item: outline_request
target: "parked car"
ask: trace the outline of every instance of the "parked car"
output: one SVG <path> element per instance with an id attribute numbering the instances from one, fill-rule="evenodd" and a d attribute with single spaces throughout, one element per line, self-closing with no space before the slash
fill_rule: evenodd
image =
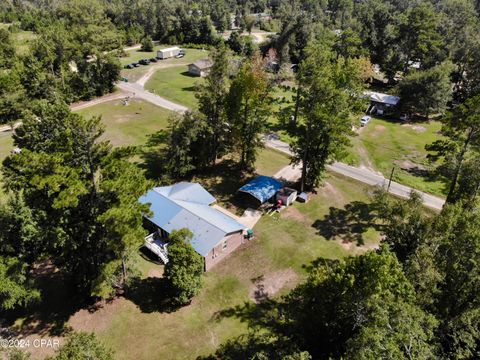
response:
<path id="1" fill-rule="evenodd" d="M 132 64 L 128 64 L 123 67 L 126 69 L 133 69 L 134 67 L 134 65 Z"/>
<path id="2" fill-rule="evenodd" d="M 360 123 L 362 127 L 367 125 L 370 122 L 371 118 L 371 117 L 366 115 L 361 118 Z"/>
<path id="3" fill-rule="evenodd" d="M 141 59 L 139 62 L 140 64 L 145 65 L 149 65 L 150 63 L 151 62 L 147 59 Z"/>
<path id="4" fill-rule="evenodd" d="M 179 54 L 184 55 L 186 54 L 186 50 L 184 49 L 180 49 L 179 52 Z"/>
<path id="5" fill-rule="evenodd" d="M 141 65 L 137 62 L 130 64 L 134 66 L 134 67 L 138 67 Z"/>
<path id="6" fill-rule="evenodd" d="M 186 55 L 182 54 L 179 54 L 174 57 L 176 58 L 182 58 Z"/>
<path id="7" fill-rule="evenodd" d="M 154 62 L 154 63 L 158 62 L 157 58 L 154 57 L 149 59 L 151 61 L 149 62 Z"/>

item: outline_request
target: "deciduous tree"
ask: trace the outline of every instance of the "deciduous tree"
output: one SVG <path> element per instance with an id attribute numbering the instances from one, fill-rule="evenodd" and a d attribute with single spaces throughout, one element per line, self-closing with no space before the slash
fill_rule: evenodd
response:
<path id="1" fill-rule="evenodd" d="M 227 111 L 228 117 L 233 126 L 234 148 L 240 156 L 240 167 L 249 169 L 253 168 L 256 158 L 258 149 L 263 146 L 261 136 L 266 126 L 271 101 L 269 91 L 269 85 L 262 60 L 257 56 L 242 65 L 236 77 L 232 82 L 228 96 L 227 102 L 228 106 Z"/>
<path id="2" fill-rule="evenodd" d="M 193 235 L 188 229 L 183 229 L 176 231 L 172 231 L 169 235 L 169 240 L 168 253 L 169 261 L 166 265 L 164 275 L 172 287 L 174 301 L 181 305 L 186 304 L 199 292 L 202 286 L 202 279 L 204 268 L 204 263 L 203 259 L 194 249 L 190 243 Z"/>
<path id="3" fill-rule="evenodd" d="M 302 163 L 301 191 L 317 186 L 323 177 L 327 164 L 332 161 L 341 159 L 345 154 L 345 149 L 350 143 L 349 136 L 352 135 L 351 129 L 352 125 L 349 120 L 350 113 L 354 106 L 361 87 L 360 73 L 355 62 L 345 62 L 343 58 L 336 60 L 334 55 L 326 44 L 316 43 L 306 50 L 307 58 L 301 63 L 298 79 L 298 87 L 294 114 L 295 124 L 292 134 L 295 139 L 291 147 L 294 153 L 293 162 L 297 164 Z"/>
<path id="4" fill-rule="evenodd" d="M 465 163 L 475 164 L 480 151 L 480 95 L 469 99 L 463 104 L 458 106 L 450 112 L 444 121 L 442 132 L 446 137 L 431 144 L 426 146 L 426 149 L 434 153 L 430 155 L 433 159 L 441 158 L 445 159 L 444 164 L 438 169 L 445 173 L 450 180 L 447 202 L 451 203 L 463 199 L 475 200 L 478 191 L 479 183 L 472 185 L 470 181 L 468 187 L 462 187 L 461 177 L 469 176 L 467 172 L 478 173 L 478 168 L 466 167 Z"/>

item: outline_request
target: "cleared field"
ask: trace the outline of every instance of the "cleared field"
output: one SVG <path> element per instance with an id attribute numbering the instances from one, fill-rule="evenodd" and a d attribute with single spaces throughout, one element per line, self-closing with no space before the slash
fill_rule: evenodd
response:
<path id="1" fill-rule="evenodd" d="M 305 270 L 303 266 L 320 257 L 336 259 L 363 251 L 374 246 L 378 241 L 379 237 L 372 219 L 359 214 L 361 209 L 368 206 L 368 197 L 363 190 L 363 185 L 340 177 L 330 176 L 326 185 L 306 204 L 296 204 L 276 217 L 264 216 L 255 228 L 256 238 L 234 253 L 205 276 L 205 284 L 203 289 L 190 305 L 170 313 L 161 308 L 161 294 L 158 290 L 159 277 L 163 271 L 162 266 L 143 259 L 142 268 L 144 272 L 144 292 L 132 300 L 118 299 L 95 313 L 76 313 L 69 322 L 76 329 L 95 330 L 106 343 L 116 350 L 116 359 L 190 359 L 211 353 L 220 344 L 227 339 L 246 332 L 246 325 L 237 319 L 218 316 L 220 312 L 255 299 L 259 281 L 276 296 L 293 287 L 305 277 Z M 341 229 L 340 236 L 322 235 L 317 228 L 319 222 L 332 223 L 332 214 L 343 213 L 342 222 L 331 224 L 330 228 Z M 353 234 L 362 235 L 367 246 L 357 247 L 350 239 Z"/>
<path id="2" fill-rule="evenodd" d="M 11 136 L 11 132 L 7 131 L 8 132 L 0 132 L 0 168 L 3 161 L 9 154 L 13 147 L 13 140 Z M 0 171 L 0 203 L 5 197 L 5 195 L 2 182 L 2 175 Z"/>
<path id="3" fill-rule="evenodd" d="M 168 123 L 168 119 L 171 114 L 168 110 L 155 106 L 142 100 L 132 99 L 128 106 L 123 105 L 123 100 L 115 100 L 103 103 L 77 111 L 81 114 L 87 117 L 98 116 L 102 116 L 102 121 L 105 126 L 105 131 L 104 138 L 110 141 L 114 146 L 141 145 L 146 142 L 148 135 L 156 132 L 167 127 Z"/>
<path id="4" fill-rule="evenodd" d="M 259 152 L 255 166 L 256 170 L 258 174 L 272 176 L 282 168 L 290 163 L 290 158 L 285 154 L 277 151 L 270 148 L 264 148 Z"/>
<path id="5" fill-rule="evenodd" d="M 202 78 L 189 75 L 187 71 L 187 66 L 178 67 L 158 70 L 148 81 L 145 86 L 146 89 L 172 101 L 186 106 L 190 108 L 197 108 L 197 100 L 195 97 L 195 85 L 202 82 Z"/>
<path id="6" fill-rule="evenodd" d="M 348 159 L 350 163 L 360 166 L 364 166 L 380 172 L 388 178 L 394 165 L 395 167 L 393 179 L 398 182 L 426 192 L 441 196 L 444 195 L 444 182 L 437 178 L 432 171 L 433 167 L 426 158 L 427 153 L 424 146 L 440 138 L 441 123 L 433 121 L 423 123 L 403 124 L 399 122 L 376 118 L 372 118 L 371 122 L 365 127 L 360 129 L 358 136 L 352 139 L 353 146 Z"/>
<path id="7" fill-rule="evenodd" d="M 29 50 L 31 42 L 37 38 L 37 34 L 31 31 L 27 31 L 19 30 L 11 33 L 11 37 L 15 45 L 16 50 L 17 54 L 22 55 L 26 54 Z M 8 29 L 12 24 L 4 23 L 0 23 L 0 28 Z"/>
<path id="8" fill-rule="evenodd" d="M 120 72 L 122 76 L 128 78 L 130 82 L 136 81 L 143 75 L 149 71 L 149 69 L 157 65 L 163 66 L 172 65 L 178 65 L 186 68 L 186 65 L 200 59 L 208 56 L 208 52 L 196 49 L 186 49 L 186 55 L 182 58 L 179 59 L 175 58 L 160 60 L 156 63 L 150 63 L 150 65 L 140 65 L 139 67 L 131 69 L 124 69 Z M 140 59 L 147 58 L 149 59 L 157 55 L 157 50 L 167 46 L 155 46 L 154 51 L 152 52 L 144 52 L 137 50 L 128 51 L 129 56 L 120 58 L 122 66 L 130 63 L 139 61 Z"/>

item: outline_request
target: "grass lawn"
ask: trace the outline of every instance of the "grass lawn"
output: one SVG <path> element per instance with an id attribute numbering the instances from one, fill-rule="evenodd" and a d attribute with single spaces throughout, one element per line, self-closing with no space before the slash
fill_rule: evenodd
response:
<path id="1" fill-rule="evenodd" d="M 153 66 L 157 65 L 159 66 L 178 65 L 185 70 L 187 64 L 191 63 L 197 60 L 208 56 L 208 52 L 196 49 L 186 49 L 186 55 L 182 58 L 178 59 L 176 58 L 171 58 L 163 60 L 160 60 L 156 63 L 151 63 L 147 66 L 141 65 L 139 67 L 131 69 L 124 69 L 120 72 L 122 76 L 128 78 L 130 82 L 135 82 Z M 144 52 L 137 50 L 128 51 L 129 56 L 120 58 L 122 66 L 130 63 L 139 61 L 139 59 L 156 57 L 158 49 L 164 48 L 167 46 L 155 46 L 154 51 L 152 52 Z"/>
<path id="2" fill-rule="evenodd" d="M 15 45 L 16 51 L 18 55 L 23 55 L 27 53 L 29 49 L 31 42 L 37 38 L 37 34 L 31 31 L 27 31 L 19 30 L 19 31 L 11 33 L 11 37 Z M 0 23 L 0 28 L 8 29 L 12 24 Z"/>
<path id="3" fill-rule="evenodd" d="M 122 65 L 125 65 L 130 63 L 139 61 L 139 59 L 156 57 L 158 50 L 167 47 L 171 47 L 171 45 L 156 45 L 153 52 L 146 52 L 138 50 L 132 50 L 127 52 L 128 56 L 119 58 Z M 189 63 L 197 60 L 204 57 L 208 56 L 208 52 L 200 49 L 190 49 L 186 48 L 186 53 L 184 57 L 179 59 L 171 58 L 163 60 L 159 60 L 159 63 L 170 63 L 185 62 Z M 152 65 L 155 63 L 151 63 Z"/>
<path id="4" fill-rule="evenodd" d="M 369 246 L 378 243 L 379 235 L 362 216 L 355 217 L 355 210 L 362 205 L 367 206 L 368 200 L 362 184 L 332 174 L 327 180 L 327 184 L 306 204 L 297 203 L 276 217 L 264 216 L 255 228 L 256 238 L 234 253 L 227 259 L 205 275 L 204 288 L 190 305 L 171 313 L 158 309 L 158 300 L 162 295 L 154 290 L 163 266 L 143 260 L 142 268 L 145 276 L 145 294 L 135 300 L 118 299 L 96 313 L 82 315 L 81 322 L 78 313 L 72 317 L 70 323 L 77 330 L 96 331 L 101 339 L 116 350 L 116 359 L 190 359 L 213 352 L 219 344 L 246 331 L 246 325 L 236 318 L 218 317 L 219 312 L 252 300 L 256 289 L 255 279 L 261 278 L 265 284 L 275 284 L 276 294 L 283 293 L 302 280 L 306 273 L 303 266 L 320 257 L 337 259 L 363 250 L 347 242 L 343 243 L 335 237 L 321 235 L 317 227 L 319 221 L 331 222 L 331 212 L 344 211 L 344 222 L 338 225 L 344 231 L 360 228 Z"/>
<path id="5" fill-rule="evenodd" d="M 425 149 L 426 145 L 440 138 L 439 132 L 441 128 L 441 123 L 433 121 L 422 123 L 407 124 L 373 117 L 371 121 L 366 127 L 360 129 L 358 136 L 352 139 L 353 147 L 347 161 L 353 164 L 366 166 L 380 172 L 385 176 L 389 177 L 393 166 L 395 165 L 394 180 L 398 182 L 435 195 L 444 195 L 444 183 L 439 179 L 435 178 L 431 171 L 433 167 L 426 158 L 427 153 Z"/>
<path id="6" fill-rule="evenodd" d="M 140 145 L 144 144 L 148 135 L 156 132 L 167 127 L 168 119 L 171 114 L 168 110 L 155 106 L 142 100 L 133 99 L 128 106 L 124 106 L 121 100 L 115 100 L 99 104 L 94 106 L 79 110 L 77 112 L 87 117 L 102 115 L 101 116 L 106 129 L 104 138 L 110 140 L 113 146 Z"/>
<path id="7" fill-rule="evenodd" d="M 271 176 L 290 163 L 290 158 L 285 154 L 270 148 L 264 148 L 259 152 L 255 166 L 257 173 L 261 175 L 266 175 Z"/>
<path id="8" fill-rule="evenodd" d="M 9 154 L 13 146 L 13 140 L 11 136 L 11 132 L 9 131 L 5 131 L 7 132 L 0 132 L 0 166 L 3 161 Z M 2 202 L 6 195 L 5 194 L 2 185 L 2 175 L 0 171 L 0 202 L 1 200 Z"/>
<path id="9" fill-rule="evenodd" d="M 186 106 L 190 108 L 197 108 L 197 100 L 195 97 L 195 84 L 199 83 L 204 80 L 199 77 L 192 76 L 188 74 L 186 66 L 158 70 L 148 81 L 145 86 L 146 89 L 172 101 Z"/>

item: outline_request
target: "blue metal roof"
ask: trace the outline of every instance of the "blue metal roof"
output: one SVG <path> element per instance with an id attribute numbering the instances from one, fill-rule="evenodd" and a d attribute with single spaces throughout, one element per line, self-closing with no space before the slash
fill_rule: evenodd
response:
<path id="1" fill-rule="evenodd" d="M 265 176 L 258 176 L 240 188 L 238 191 L 247 193 L 251 195 L 257 199 L 262 203 L 266 202 L 275 195 L 277 191 L 283 187 L 283 184 L 279 181 L 271 177 Z"/>
<path id="2" fill-rule="evenodd" d="M 194 234 L 191 243 L 194 248 L 200 255 L 205 256 L 228 234 L 245 229 L 246 227 L 227 215 L 209 206 L 216 199 L 197 183 L 180 183 L 170 186 L 153 188 L 138 200 L 144 204 L 149 203 L 153 215 L 149 219 L 157 226 L 170 233 L 172 231 L 187 228 Z"/>

